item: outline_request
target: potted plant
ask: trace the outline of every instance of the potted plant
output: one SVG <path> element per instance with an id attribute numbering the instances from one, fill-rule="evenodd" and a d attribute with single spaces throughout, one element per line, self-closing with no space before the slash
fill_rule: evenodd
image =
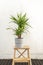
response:
<path id="1" fill-rule="evenodd" d="M 17 37 L 16 39 L 15 37 L 15 46 L 17 47 L 21 47 L 23 37 L 22 39 L 22 35 L 25 31 L 27 26 L 30 27 L 31 27 L 29 23 L 26 21 L 30 20 L 26 17 L 26 12 L 25 14 L 19 13 L 21 14 L 17 14 L 17 17 L 11 16 L 11 22 L 18 25 L 17 26 L 16 28 L 6 28 L 8 29 L 12 29 L 14 33 Z"/>

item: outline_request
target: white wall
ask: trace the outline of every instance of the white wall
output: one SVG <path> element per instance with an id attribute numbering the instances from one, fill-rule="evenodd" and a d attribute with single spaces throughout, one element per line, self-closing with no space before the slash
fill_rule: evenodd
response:
<path id="1" fill-rule="evenodd" d="M 15 40 L 14 42 L 15 36 L 11 35 L 14 34 L 10 31 L 6 30 L 6 28 L 7 28 L 9 24 L 8 24 L 10 21 L 10 15 L 14 15 L 18 12 L 24 12 L 22 13 L 26 12 L 28 17 L 30 18 L 30 23 L 32 27 L 31 29 L 30 27 L 30 33 L 26 34 L 24 37 L 24 44 L 27 45 L 25 44 L 29 45 L 30 48 L 31 58 L 43 58 L 43 0 L 0 0 L 0 58 L 12 58 L 13 56 L 13 51 Z M 26 42 L 25 40 L 26 38 Z"/>

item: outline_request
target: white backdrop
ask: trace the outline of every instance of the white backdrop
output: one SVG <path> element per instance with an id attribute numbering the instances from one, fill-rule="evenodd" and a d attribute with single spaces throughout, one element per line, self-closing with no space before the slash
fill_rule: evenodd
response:
<path id="1" fill-rule="evenodd" d="M 14 15 L 15 17 L 16 13 L 20 12 L 24 12 L 22 13 L 26 12 L 28 17 L 30 18 L 30 23 L 32 27 L 31 29 L 30 27 L 30 33 L 24 34 L 24 44 L 26 45 L 27 44 L 30 48 L 31 58 L 43 58 L 43 0 L 0 0 L 0 58 L 12 58 L 13 56 L 13 51 L 15 40 L 14 42 L 15 36 L 11 34 L 13 34 L 12 31 L 11 31 L 5 29 L 7 28 L 9 24 L 8 24 L 10 21 L 10 15 Z"/>

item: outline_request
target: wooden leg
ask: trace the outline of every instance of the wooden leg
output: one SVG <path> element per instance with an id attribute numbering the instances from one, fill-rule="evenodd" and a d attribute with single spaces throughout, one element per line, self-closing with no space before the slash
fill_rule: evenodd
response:
<path id="1" fill-rule="evenodd" d="M 29 65 L 29 61 L 28 64 Z"/>
<path id="2" fill-rule="evenodd" d="M 28 64 L 29 65 L 31 65 L 31 61 L 29 59 Z"/>
<path id="3" fill-rule="evenodd" d="M 29 65 L 29 61 L 28 60 L 28 65 Z"/>
<path id="4" fill-rule="evenodd" d="M 30 65 L 32 65 L 31 59 L 30 61 Z"/>
<path id="5" fill-rule="evenodd" d="M 12 65 L 14 65 L 14 59 L 12 62 Z"/>

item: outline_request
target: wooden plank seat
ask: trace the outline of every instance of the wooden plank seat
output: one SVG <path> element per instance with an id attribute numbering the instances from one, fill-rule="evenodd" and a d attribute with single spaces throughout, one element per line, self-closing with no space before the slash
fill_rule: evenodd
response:
<path id="1" fill-rule="evenodd" d="M 18 58 L 14 59 L 14 62 L 26 62 L 30 61 L 30 58 Z"/>

